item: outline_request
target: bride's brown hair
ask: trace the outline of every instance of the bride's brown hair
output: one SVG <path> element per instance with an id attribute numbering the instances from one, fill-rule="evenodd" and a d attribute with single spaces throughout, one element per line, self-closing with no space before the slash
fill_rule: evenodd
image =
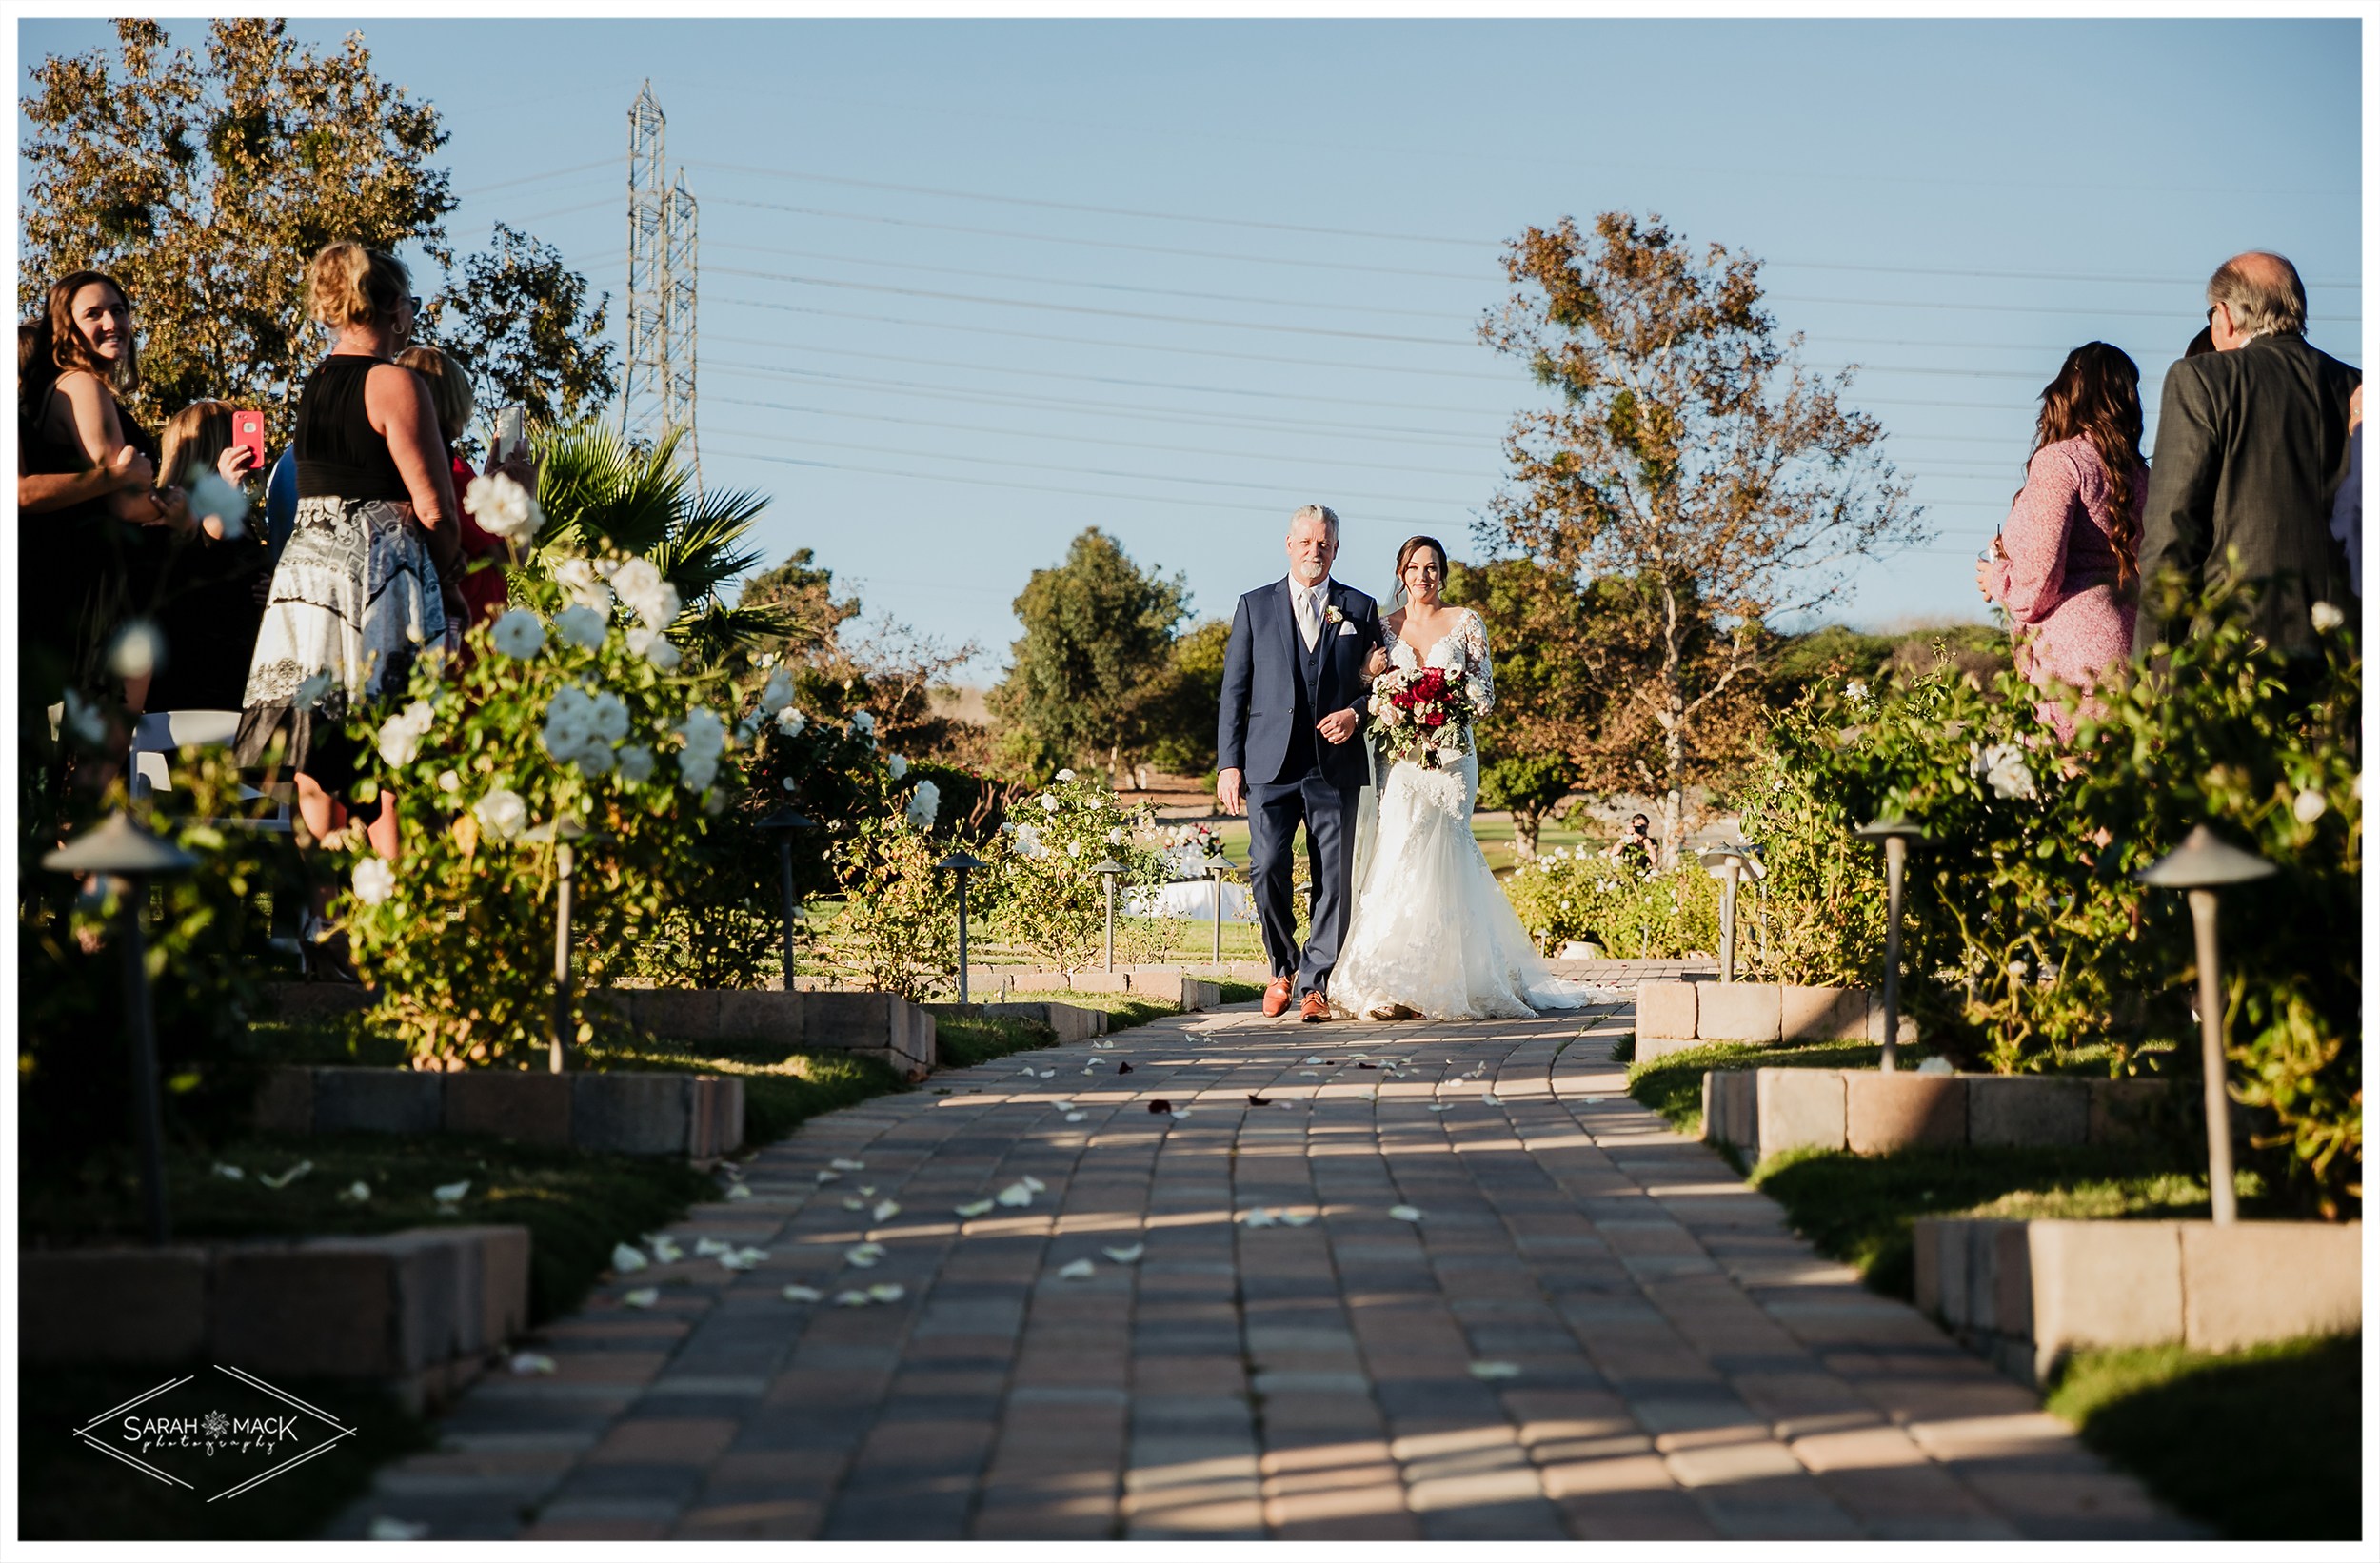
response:
<path id="1" fill-rule="evenodd" d="M 1442 582 L 1450 567 L 1449 558 L 1443 545 L 1436 538 L 1425 535 L 1418 535 L 1408 539 L 1398 549 L 1396 564 L 1396 599 L 1401 605 L 1407 595 L 1402 574 L 1414 553 L 1426 547 L 1435 553 L 1440 567 Z"/>

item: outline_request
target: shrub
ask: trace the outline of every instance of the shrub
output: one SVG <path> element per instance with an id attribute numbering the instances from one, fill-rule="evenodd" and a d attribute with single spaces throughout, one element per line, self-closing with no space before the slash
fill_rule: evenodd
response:
<path id="1" fill-rule="evenodd" d="M 1083 969 L 1103 951 L 1105 921 L 1104 885 L 1093 866 L 1108 857 L 1127 866 L 1117 878 L 1118 909 L 1130 890 L 1162 885 L 1170 876 L 1166 856 L 1150 841 L 1156 829 L 1153 811 L 1144 805 L 1129 809 L 1098 780 L 1061 769 L 1045 788 L 1020 801 L 1013 818 L 989 845 L 992 920 L 1000 932 L 1050 967 L 1068 974 Z M 1169 947 L 1173 931 L 1169 923 L 1162 930 Z"/>
<path id="2" fill-rule="evenodd" d="M 1667 959 L 1715 952 L 1718 945 L 1719 885 L 1690 857 L 1677 865 L 1641 876 L 1588 848 L 1557 848 L 1516 868 L 1504 885 L 1525 927 L 1547 954 L 1570 940 L 1592 940 L 1614 959 Z M 1739 969 L 1749 969 L 1748 950 L 1738 943 Z M 1750 898 L 1738 897 L 1739 919 Z"/>

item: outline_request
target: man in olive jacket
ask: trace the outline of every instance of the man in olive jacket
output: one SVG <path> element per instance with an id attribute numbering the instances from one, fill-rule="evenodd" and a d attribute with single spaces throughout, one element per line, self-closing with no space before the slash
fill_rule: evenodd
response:
<path id="1" fill-rule="evenodd" d="M 2208 284 L 2210 326 L 2217 351 L 2176 362 L 2167 373 L 2143 522 L 2139 564 L 2144 592 L 2133 643 L 2141 658 L 2200 626 L 2171 624 L 2157 611 L 2156 583 L 2164 570 L 2178 571 L 2192 590 L 2242 581 L 2255 583 L 2260 596 L 2252 625 L 2270 643 L 2293 654 L 2315 650 L 2311 605 L 2329 602 L 2355 621 L 2357 609 L 2343 553 L 2328 528 L 2333 499 L 2349 469 L 2349 405 L 2361 374 L 2305 343 L 2306 295 L 2297 271 L 2280 255 L 2251 251 L 2226 262 Z"/>

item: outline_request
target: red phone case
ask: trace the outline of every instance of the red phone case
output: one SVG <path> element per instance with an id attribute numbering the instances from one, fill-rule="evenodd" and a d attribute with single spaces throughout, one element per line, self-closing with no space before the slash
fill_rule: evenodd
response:
<path id="1" fill-rule="evenodd" d="M 265 456 L 264 426 L 261 411 L 235 411 L 233 418 L 233 445 L 246 447 L 253 454 L 255 467 L 262 468 Z"/>

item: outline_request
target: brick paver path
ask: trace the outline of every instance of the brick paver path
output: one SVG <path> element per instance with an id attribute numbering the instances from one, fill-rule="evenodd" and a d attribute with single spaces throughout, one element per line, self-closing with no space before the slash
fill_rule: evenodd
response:
<path id="1" fill-rule="evenodd" d="M 377 1515 L 428 1524 L 431 1537 L 2149 1537 L 2191 1533 L 2092 1455 L 2027 1393 L 1809 1249 L 1721 1160 L 1629 1099 L 1610 1045 L 1632 1022 L 1624 1009 L 1525 1022 L 1299 1026 L 1240 1011 L 1165 1020 L 1090 1044 L 1025 1054 L 817 1119 L 748 1165 L 751 1198 L 699 1206 L 673 1231 L 689 1259 L 603 1284 L 582 1312 L 542 1333 L 556 1375 L 483 1379 L 446 1418 L 442 1450 L 394 1464 L 336 1529 L 356 1535 Z M 1046 1186 L 1027 1206 L 963 1220 L 952 1211 L 1029 1176 Z M 690 1255 L 702 1236 L 768 1251 L 742 1274 Z M 890 1282 L 900 1300 L 837 1308 L 837 1291 Z M 874 1268 L 848 1268 L 845 1251 L 869 1239 L 886 1250 Z M 843 1201 L 890 1198 L 902 1208 L 881 1221 Z M 823 1186 L 815 1177 L 835 1157 L 865 1164 Z M 826 1292 L 823 1303 L 786 1301 L 788 1282 Z M 642 1284 L 661 1287 L 650 1310 L 622 1304 Z M 1257 1209 L 1312 1220 L 1250 1223 Z"/>

